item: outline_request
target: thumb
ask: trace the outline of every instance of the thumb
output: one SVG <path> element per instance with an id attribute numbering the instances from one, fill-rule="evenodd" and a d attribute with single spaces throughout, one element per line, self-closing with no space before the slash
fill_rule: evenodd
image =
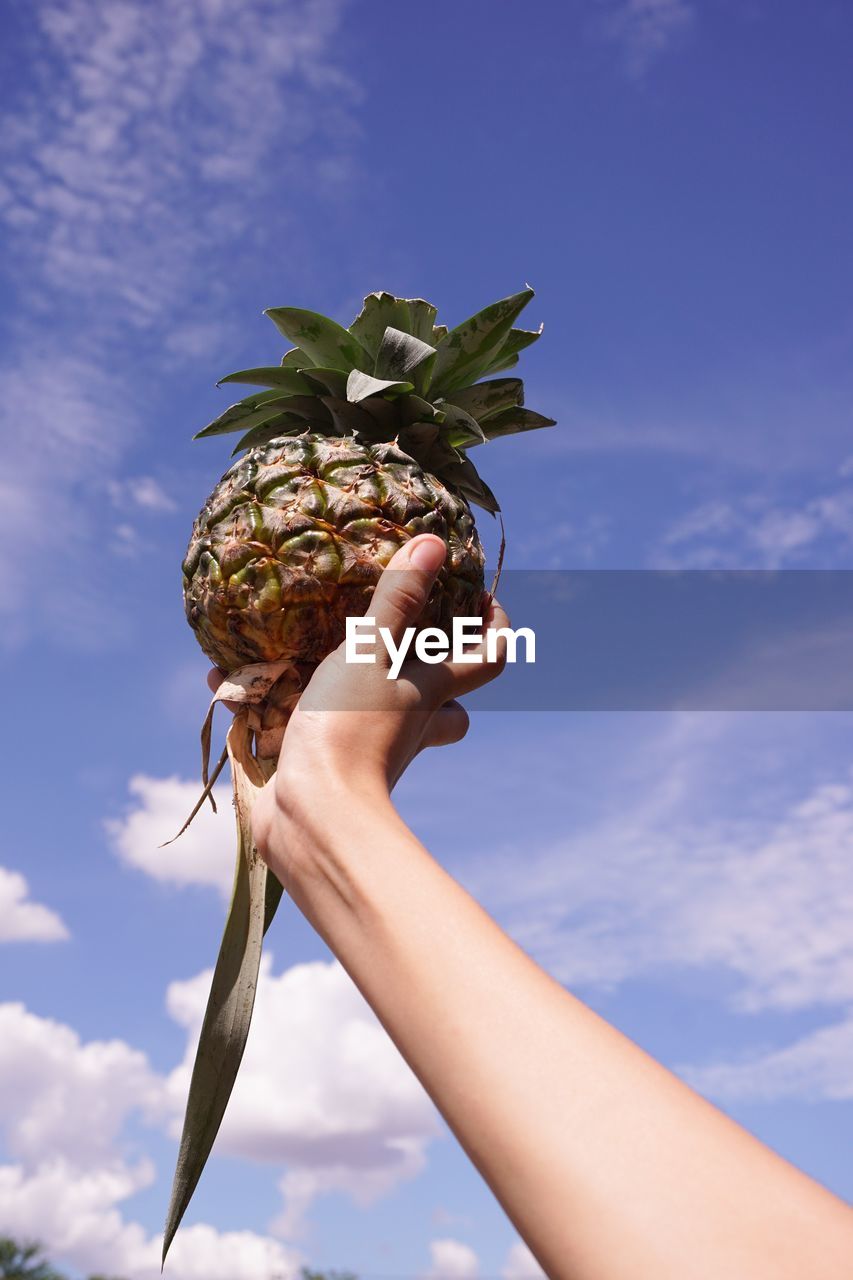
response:
<path id="1" fill-rule="evenodd" d="M 375 619 L 376 627 L 388 627 L 395 644 L 399 644 L 406 628 L 416 624 L 424 609 L 437 574 L 447 556 L 447 545 L 434 534 L 417 535 L 397 551 L 385 569 L 374 592 L 367 614 Z"/>

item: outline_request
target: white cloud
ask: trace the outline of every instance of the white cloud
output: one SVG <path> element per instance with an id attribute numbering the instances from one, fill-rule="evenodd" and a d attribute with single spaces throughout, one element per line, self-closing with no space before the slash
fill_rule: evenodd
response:
<path id="1" fill-rule="evenodd" d="M 450 1238 L 436 1239 L 430 1243 L 431 1268 L 424 1275 L 424 1280 L 474 1280 L 479 1274 L 479 1262 L 477 1254 L 470 1246 Z"/>
<path id="2" fill-rule="evenodd" d="M 252 1032 L 238 1080 L 215 1151 L 282 1166 L 283 1211 L 265 1237 L 249 1231 L 222 1234 L 205 1224 L 182 1227 L 170 1252 L 168 1273 L 178 1280 L 253 1280 L 273 1274 L 287 1280 L 295 1273 L 297 1255 L 272 1237 L 298 1233 L 306 1210 L 317 1196 L 340 1190 L 364 1206 L 424 1168 L 426 1146 L 441 1131 L 431 1102 L 346 974 L 336 963 L 299 965 L 277 976 L 268 957 L 264 959 Z M 36 1015 L 19 1004 L 0 1005 L 0 1131 L 9 1162 L 0 1166 L 0 1231 L 42 1239 L 54 1256 L 85 1270 L 119 1273 L 131 1280 L 156 1280 L 161 1240 L 124 1216 L 121 1204 L 154 1181 L 156 1171 L 144 1152 L 144 1136 L 129 1137 L 125 1126 L 135 1114 L 148 1124 L 179 1130 L 192 1059 L 211 977 L 209 971 L 168 988 L 168 1012 L 188 1032 L 185 1060 L 166 1079 L 153 1071 L 145 1055 L 122 1040 L 83 1042 L 71 1027 Z"/>
<path id="3" fill-rule="evenodd" d="M 357 90 L 331 61 L 345 0 L 153 0 L 145 4 L 111 0 L 36 0 L 27 8 L 28 38 L 21 49 L 20 92 L 5 113 L 1 142 L 0 224 L 5 228 L 17 305 L 5 315 L 7 357 L 0 371 L 9 423 L 0 491 L 0 538 L 21 550 L 8 558 L 1 604 L 3 647 L 20 647 L 37 628 L 61 645 L 103 649 L 120 639 L 128 623 L 115 589 L 127 576 L 104 550 L 126 560 L 150 550 L 129 518 L 104 529 L 104 490 L 153 515 L 171 510 L 171 499 L 152 477 L 118 478 L 128 443 L 149 437 L 162 408 L 140 384 L 151 377 L 151 346 L 158 364 L 192 357 L 233 328 L 233 282 L 224 278 L 235 263 L 265 261 L 270 242 L 295 237 L 294 193 L 301 185 L 317 196 L 334 182 L 324 161 L 351 148 L 356 130 L 350 117 Z M 32 564 L 58 564 L 62 571 L 51 573 L 49 590 L 32 591 Z"/>
<path id="4" fill-rule="evenodd" d="M 148 1235 L 140 1225 L 122 1218 L 120 1203 L 154 1182 L 153 1164 L 143 1157 L 129 1162 L 124 1125 L 134 1111 L 152 1120 L 164 1114 L 165 1082 L 152 1071 L 145 1055 L 121 1040 L 82 1042 L 72 1027 L 35 1015 L 19 1004 L 0 1005 L 0 1124 L 6 1149 L 16 1162 L 0 1165 L 0 1231 L 43 1241 L 53 1255 L 84 1270 L 123 1274 L 129 1280 L 155 1280 L 159 1274 L 160 1237 Z M 247 1232 L 221 1235 L 207 1225 L 184 1228 L 171 1252 L 169 1273 L 176 1280 L 256 1280 L 274 1266 L 285 1280 L 295 1273 L 294 1256 L 275 1241 Z"/>
<path id="5" fill-rule="evenodd" d="M 217 813 L 206 803 L 184 835 L 164 848 L 160 847 L 180 830 L 201 793 L 201 782 L 183 781 L 175 777 L 160 779 L 138 774 L 128 782 L 133 804 L 123 818 L 107 820 L 106 827 L 113 847 L 123 861 L 161 882 L 182 886 L 195 884 L 215 887 L 226 898 L 232 889 L 236 851 L 235 823 L 230 794 L 226 786 L 216 787 Z"/>
<path id="6" fill-rule="evenodd" d="M 853 1100 L 853 1011 L 842 1020 L 818 1029 L 782 1049 L 746 1056 L 738 1062 L 721 1062 L 705 1066 L 684 1066 L 680 1073 L 697 1089 L 721 1100 L 744 1099 L 769 1103 L 783 1098 Z"/>
<path id="7" fill-rule="evenodd" d="M 695 17 L 695 7 L 686 0 L 619 0 L 615 4 L 607 0 L 607 10 L 601 25 L 602 34 L 621 45 L 629 74 L 636 77 L 643 75 L 653 60 L 669 48 L 691 25 Z"/>
<path id="8" fill-rule="evenodd" d="M 116 619 L 107 602 L 99 544 L 103 536 L 101 503 L 102 479 L 116 467 L 134 421 L 133 413 L 123 406 L 120 392 L 94 360 L 69 354 L 52 355 L 49 380 L 45 379 L 43 355 L 26 352 L 0 369 L 4 390 L 4 406 L 11 422 L 27 423 L 27 431 L 8 432 L 4 441 L 4 478 L 0 479 L 0 537 L 5 545 L 22 548 L 19 556 L 8 556 L 0 612 L 12 621 L 23 616 L 22 601 L 26 601 L 27 626 L 38 627 L 61 641 L 96 646 L 115 633 Z M 50 590 L 33 592 L 29 579 L 32 563 L 55 563 L 60 547 L 62 571 L 51 574 Z M 74 572 L 75 567 L 86 564 L 86 572 Z"/>
<path id="9" fill-rule="evenodd" d="M 612 816 L 580 826 L 570 837 L 525 854 L 525 876 L 519 879 L 516 855 L 491 853 L 466 875 L 466 881 L 554 975 L 567 982 L 612 985 L 632 977 L 692 967 L 723 967 L 738 978 L 733 1005 L 742 1010 L 842 1005 L 853 999 L 853 942 L 849 927 L 853 898 L 848 852 L 853 842 L 853 775 L 844 769 L 836 779 L 797 795 L 789 786 L 784 799 L 774 787 L 771 809 L 726 819 L 715 815 L 709 800 L 713 775 L 734 768 L 737 716 L 674 716 L 669 729 L 656 740 L 649 736 L 642 761 L 629 764 L 629 777 L 621 777 L 614 759 L 608 786 L 620 802 Z M 768 723 L 760 751 L 772 750 L 773 726 Z"/>
<path id="10" fill-rule="evenodd" d="M 853 487 L 842 486 L 796 502 L 780 502 L 762 494 L 748 494 L 738 499 L 717 499 L 701 504 L 678 519 L 664 534 L 650 559 L 656 567 L 681 567 L 704 568 L 747 566 L 753 568 L 807 567 L 811 564 L 825 568 L 832 559 L 846 565 L 853 542 Z"/>
<path id="11" fill-rule="evenodd" d="M 545 1274 L 535 1259 L 527 1245 L 519 1240 L 511 1247 L 502 1271 L 503 1280 L 547 1280 Z"/>
<path id="12" fill-rule="evenodd" d="M 431 1102 L 346 973 L 338 964 L 301 964 L 275 976 L 269 954 L 263 958 L 250 1039 L 216 1149 L 288 1167 L 279 1182 L 285 1206 L 273 1225 L 275 1232 L 288 1237 L 299 1233 L 306 1212 L 316 1196 L 342 1190 L 360 1204 L 369 1204 L 424 1168 L 426 1146 L 440 1131 Z M 224 789 L 218 797 L 220 813 L 214 816 L 206 806 L 183 836 L 164 850 L 157 846 L 179 828 L 199 794 L 199 783 L 136 776 L 129 785 L 135 803 L 124 818 L 107 823 L 112 843 L 122 860 L 165 884 L 207 884 L 227 894 L 232 884 L 235 846 L 233 810 Z M 188 1032 L 185 1058 L 169 1078 L 168 1087 L 177 1135 L 211 978 L 207 970 L 188 981 L 170 984 L 167 997 L 168 1012 Z"/>
<path id="13" fill-rule="evenodd" d="M 269 955 L 263 958 L 251 1036 L 218 1141 L 219 1151 L 289 1166 L 280 1184 L 285 1198 L 285 1209 L 274 1225 L 277 1232 L 290 1235 L 298 1231 L 305 1211 L 317 1195 L 339 1189 L 365 1205 L 423 1169 L 427 1144 L 440 1130 L 431 1102 L 346 973 L 337 963 L 299 964 L 275 977 Z M 211 975 L 207 971 L 188 981 L 171 984 L 167 999 L 170 1014 L 187 1030 L 187 1052 L 181 1065 L 169 1076 L 168 1089 L 176 1116 L 182 1112 Z"/>
<path id="14" fill-rule="evenodd" d="M 138 1223 L 125 1221 L 120 1210 L 120 1203 L 151 1183 L 154 1171 L 146 1161 L 131 1169 L 122 1163 L 83 1172 L 64 1160 L 51 1160 L 29 1175 L 20 1166 L 0 1165 L 0 1227 L 18 1237 L 41 1239 L 55 1258 L 86 1271 L 121 1275 L 128 1280 L 159 1280 L 161 1236 L 148 1234 Z M 294 1280 L 298 1273 L 298 1255 L 278 1242 L 248 1231 L 220 1233 L 206 1223 L 182 1227 L 170 1248 L 166 1274 L 173 1280 L 254 1280 L 275 1275 L 276 1280 Z"/>
<path id="15" fill-rule="evenodd" d="M 126 510 L 128 506 L 137 507 L 149 512 L 171 512 L 177 510 L 177 504 L 164 490 L 161 484 L 153 476 L 131 476 L 123 480 L 112 479 L 108 483 L 107 488 L 113 503 L 119 510 Z"/>
<path id="16" fill-rule="evenodd" d="M 613 522 L 610 517 L 600 512 L 593 512 L 573 521 L 548 519 L 542 528 L 530 527 L 514 545 L 514 551 L 522 563 L 529 562 L 546 569 L 561 569 L 568 563 L 591 565 L 601 556 L 611 538 Z M 554 506 L 564 506 L 558 502 Z"/>
<path id="17" fill-rule="evenodd" d="M 4 123 L 5 185 L 0 211 L 23 252 L 32 255 L 52 288 L 109 298 L 122 305 L 122 324 L 145 327 L 185 288 L 202 254 L 225 241 L 234 244 L 258 234 L 245 200 L 245 184 L 250 182 L 253 202 L 269 193 L 273 177 L 294 182 L 307 161 L 303 149 L 321 134 L 331 155 L 353 136 L 347 113 L 356 90 L 328 57 L 339 23 L 344 0 L 290 0 L 282 5 L 263 0 L 191 0 L 179 6 L 160 0 L 144 5 L 103 0 L 41 0 L 33 7 L 40 55 L 29 67 L 30 93 Z"/>
<path id="18" fill-rule="evenodd" d="M 27 941 L 54 941 L 67 939 L 69 935 L 67 928 L 59 915 L 48 907 L 28 899 L 29 889 L 25 877 L 17 872 L 0 867 L 0 942 Z"/>
<path id="19" fill-rule="evenodd" d="M 20 1004 L 0 1004 L 0 1118 L 9 1152 L 31 1168 L 48 1159 L 66 1159 L 78 1168 L 96 1168 L 111 1161 L 125 1119 L 133 1109 L 153 1114 L 161 1104 L 164 1088 L 143 1054 L 120 1040 L 81 1042 L 79 1036 L 67 1025 L 32 1014 Z"/>

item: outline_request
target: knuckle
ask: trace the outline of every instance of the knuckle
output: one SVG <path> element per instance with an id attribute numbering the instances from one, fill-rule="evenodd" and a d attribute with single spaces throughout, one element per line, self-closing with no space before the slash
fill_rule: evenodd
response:
<path id="1" fill-rule="evenodd" d="M 508 648 L 505 641 L 502 641 L 498 644 L 494 659 L 489 665 L 490 670 L 496 675 L 501 674 L 506 667 L 508 659 Z"/>
<path id="2" fill-rule="evenodd" d="M 470 727 L 470 715 L 464 707 L 459 706 L 456 710 L 455 717 L 455 731 L 457 735 L 456 741 L 459 741 L 465 737 Z"/>

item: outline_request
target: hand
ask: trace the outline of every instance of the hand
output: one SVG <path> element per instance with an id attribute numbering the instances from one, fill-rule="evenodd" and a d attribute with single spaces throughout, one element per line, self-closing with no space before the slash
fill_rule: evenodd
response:
<path id="1" fill-rule="evenodd" d="M 459 742 L 468 730 L 468 714 L 456 699 L 496 677 L 506 664 L 506 645 L 500 639 L 494 661 L 488 663 L 483 645 L 469 650 L 483 660 L 465 665 L 446 660 L 436 665 L 408 659 L 396 679 L 387 679 L 390 660 L 383 644 L 377 644 L 375 665 L 347 664 L 343 644 L 323 661 L 313 675 L 285 731 L 276 773 L 260 794 L 254 807 L 253 828 L 259 852 L 285 880 L 297 851 L 318 841 L 318 824 L 328 820 L 330 808 L 342 809 L 350 798 L 382 805 L 408 764 L 422 748 Z M 397 552 L 380 579 L 371 602 L 370 614 L 378 627 L 387 627 L 397 645 L 407 627 L 417 625 L 447 551 L 444 542 L 434 535 L 418 535 Z M 509 621 L 501 607 L 490 598 L 484 620 L 486 629 L 508 627 Z M 214 688 L 222 678 L 219 672 L 210 673 Z"/>

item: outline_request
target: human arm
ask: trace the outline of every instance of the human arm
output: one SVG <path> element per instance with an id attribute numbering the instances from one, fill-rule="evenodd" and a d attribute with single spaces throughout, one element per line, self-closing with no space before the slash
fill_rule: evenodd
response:
<path id="1" fill-rule="evenodd" d="M 394 780 L 423 743 L 452 741 L 465 731 L 465 712 L 443 704 L 496 672 L 491 668 L 418 667 L 407 680 L 386 681 L 381 668 L 347 667 L 339 655 L 318 671 L 285 734 L 278 770 L 254 809 L 258 847 L 296 902 L 346 968 L 552 1280 L 841 1280 L 853 1273 L 853 1210 L 740 1128 L 551 979 L 430 856 L 396 813 L 389 796 Z M 429 538 L 410 543 L 394 564 L 404 572 L 382 579 L 372 612 L 394 631 L 416 620 L 435 574 L 405 565 L 415 545 L 441 548 Z"/>

